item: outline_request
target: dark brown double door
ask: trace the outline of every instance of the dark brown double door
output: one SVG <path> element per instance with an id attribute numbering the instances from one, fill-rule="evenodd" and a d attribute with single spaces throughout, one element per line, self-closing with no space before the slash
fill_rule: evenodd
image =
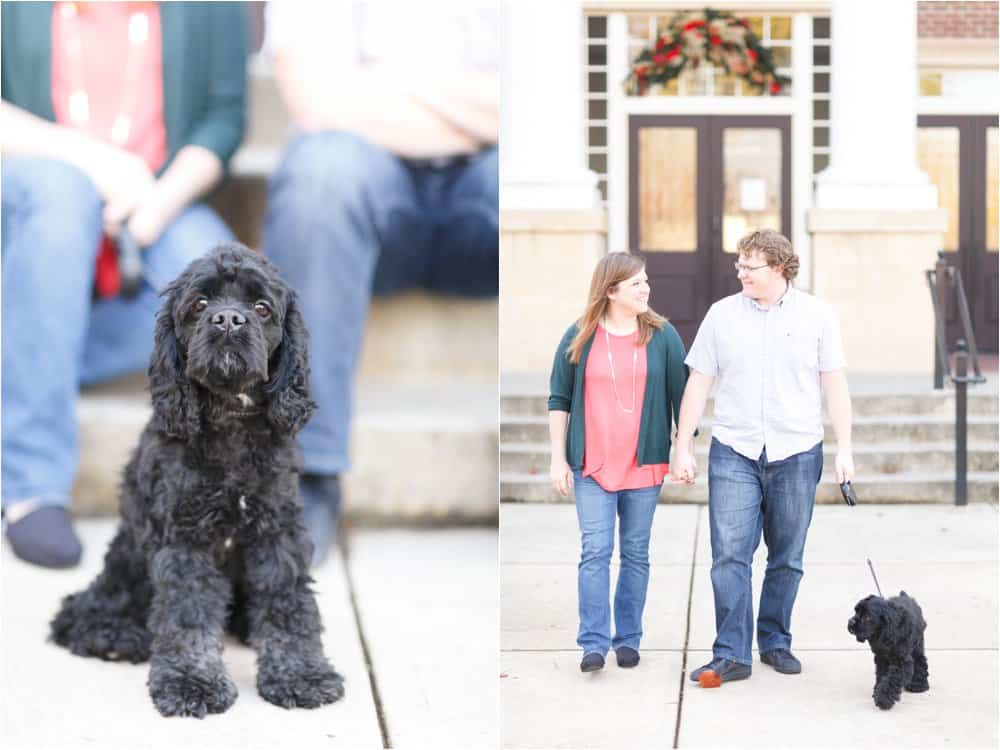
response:
<path id="1" fill-rule="evenodd" d="M 722 297 L 741 290 L 733 265 L 737 258 L 736 243 L 750 228 L 774 228 L 789 237 L 791 222 L 790 179 L 790 118 L 769 116 L 661 116 L 633 115 L 629 121 L 630 186 L 629 217 L 629 248 L 645 254 L 651 286 L 651 307 L 669 318 L 689 348 L 709 305 Z"/>
<path id="2" fill-rule="evenodd" d="M 998 349 L 998 207 L 998 119 L 994 116 L 934 116 L 918 117 L 918 163 L 939 190 L 939 206 L 947 210 L 948 224 L 941 246 L 947 260 L 960 269 L 969 304 L 971 320 L 980 351 L 996 353 Z M 953 295 L 946 308 L 946 338 L 950 348 L 962 336 L 960 319 Z"/>

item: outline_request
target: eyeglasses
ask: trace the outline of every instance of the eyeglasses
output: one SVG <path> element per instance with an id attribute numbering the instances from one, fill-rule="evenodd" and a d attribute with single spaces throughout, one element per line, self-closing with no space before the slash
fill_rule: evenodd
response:
<path id="1" fill-rule="evenodd" d="M 738 272 L 745 272 L 749 273 L 766 267 L 770 264 L 764 264 L 756 267 L 748 266 L 737 261 L 738 262 L 734 262 L 734 267 Z"/>

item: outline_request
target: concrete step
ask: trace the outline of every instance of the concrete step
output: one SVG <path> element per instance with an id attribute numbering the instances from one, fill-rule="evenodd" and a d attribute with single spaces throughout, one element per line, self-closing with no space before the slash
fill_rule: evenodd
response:
<path id="1" fill-rule="evenodd" d="M 853 441 L 858 444 L 907 441 L 937 443 L 954 442 L 955 432 L 954 417 L 904 416 L 855 417 L 853 421 L 852 434 Z M 500 439 L 502 444 L 513 443 L 543 443 L 548 441 L 548 418 L 543 416 L 502 417 L 500 425 Z M 977 416 L 968 417 L 968 439 L 970 443 L 985 443 L 998 441 L 998 426 L 996 416 Z M 699 427 L 703 435 L 709 434 L 711 422 L 706 419 L 701 422 Z M 834 437 L 831 425 L 827 422 L 825 426 L 825 441 L 832 441 Z"/>
<path id="2" fill-rule="evenodd" d="M 907 472 L 893 475 L 858 475 L 853 482 L 860 504 L 891 503 L 954 503 L 954 472 L 917 473 Z M 503 472 L 500 476 L 500 502 L 573 503 L 573 496 L 561 498 L 550 485 L 547 473 L 541 475 L 519 474 Z M 703 475 L 692 485 L 677 485 L 665 482 L 660 502 L 707 503 L 708 493 L 707 478 Z M 967 477 L 969 502 L 998 502 L 997 472 L 970 472 Z M 826 504 L 843 502 L 838 487 L 831 474 L 824 472 L 823 479 L 817 489 L 816 502 Z"/>
<path id="3" fill-rule="evenodd" d="M 352 441 L 353 469 L 344 477 L 345 511 L 349 517 L 385 521 L 487 521 L 496 518 L 497 438 L 497 399 L 495 385 L 453 380 L 431 385 L 362 381 L 356 391 Z M 116 514 L 121 473 L 151 412 L 147 395 L 141 390 L 142 378 L 133 378 L 123 383 L 90 390 L 78 400 L 77 413 L 81 430 L 81 461 L 73 493 L 73 510 L 80 515 Z"/>
<path id="4" fill-rule="evenodd" d="M 955 419 L 955 393 L 946 391 L 941 393 L 899 394 L 852 394 L 852 411 L 856 418 L 905 415 L 918 416 L 930 416 Z M 501 394 L 501 418 L 533 416 L 547 416 L 547 393 L 517 394 Z M 969 393 L 967 408 L 969 416 L 996 416 L 998 409 L 998 398 L 996 394 L 972 389 Z M 714 399 L 709 398 L 704 417 L 710 417 L 714 412 Z"/>
<path id="5" fill-rule="evenodd" d="M 913 444 L 905 443 L 886 443 L 875 445 L 855 444 L 853 452 L 856 469 L 861 475 L 878 474 L 895 474 L 917 471 L 924 472 L 953 471 L 955 464 L 954 443 L 939 443 Z M 500 469 L 502 473 L 547 475 L 550 463 L 550 451 L 548 443 L 508 443 L 500 445 Z M 968 470 L 978 472 L 997 471 L 1000 466 L 997 444 L 984 443 L 968 445 Z M 695 450 L 699 463 L 704 467 L 708 454 L 708 444 L 699 440 Z M 832 467 L 835 454 L 835 445 L 829 443 L 824 446 L 824 464 Z"/>

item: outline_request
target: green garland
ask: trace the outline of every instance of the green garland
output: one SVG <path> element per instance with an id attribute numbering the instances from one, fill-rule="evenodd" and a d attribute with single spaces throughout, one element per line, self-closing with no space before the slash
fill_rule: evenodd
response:
<path id="1" fill-rule="evenodd" d="M 651 84 L 665 84 L 678 76 L 686 68 L 698 68 L 704 60 L 743 79 L 753 90 L 778 95 L 791 79 L 777 74 L 771 53 L 751 30 L 746 20 L 737 18 L 729 13 L 706 9 L 700 13 L 678 13 L 660 33 L 653 45 L 643 50 L 636 58 L 625 84 L 626 92 L 633 95 L 644 95 Z"/>

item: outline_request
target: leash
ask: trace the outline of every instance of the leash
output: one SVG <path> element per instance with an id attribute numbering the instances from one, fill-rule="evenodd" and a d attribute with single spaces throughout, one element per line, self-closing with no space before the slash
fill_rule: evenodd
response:
<path id="1" fill-rule="evenodd" d="M 844 500 L 847 505 L 853 508 L 857 503 L 857 497 L 852 486 L 850 481 L 846 481 L 840 484 L 840 489 Z M 878 580 L 873 563 L 869 557 L 865 558 L 877 590 L 880 597 L 884 598 Z"/>

